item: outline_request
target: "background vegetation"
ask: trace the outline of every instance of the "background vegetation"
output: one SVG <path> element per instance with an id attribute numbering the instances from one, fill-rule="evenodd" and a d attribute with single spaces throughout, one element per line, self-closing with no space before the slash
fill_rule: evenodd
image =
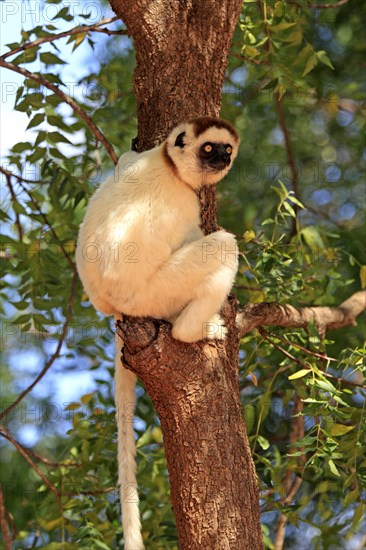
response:
<path id="1" fill-rule="evenodd" d="M 23 68 L 31 71 L 17 90 L 14 109 L 29 116 L 28 140 L 14 145 L 0 167 L 4 187 L 2 216 L 3 228 L 1 260 L 5 274 L 2 284 L 2 402 L 1 477 L 3 502 L 0 521 L 14 540 L 14 548 L 116 548 L 122 536 L 119 520 L 113 392 L 113 333 L 111 321 L 96 313 L 89 304 L 76 275 L 73 258 L 78 228 L 94 188 L 114 168 L 110 157 L 91 130 L 57 94 L 34 79 L 34 73 L 59 86 L 90 116 L 119 154 L 128 149 L 136 131 L 135 108 L 131 82 L 134 65 L 134 47 L 123 33 L 110 35 L 101 47 L 97 31 L 82 31 L 26 49 L 23 45 L 84 24 L 93 25 L 82 1 L 75 11 L 66 1 L 50 0 L 56 17 L 33 27 L 26 24 L 9 48 L 17 51 L 10 57 L 0 56 L 2 69 Z M 240 302 L 274 301 L 296 305 L 336 305 L 366 284 L 364 145 L 365 113 L 363 101 L 366 86 L 361 77 L 366 41 L 363 29 L 366 12 L 363 0 L 339 1 L 328 7 L 303 1 L 245 0 L 233 43 L 223 95 L 222 115 L 232 121 L 242 135 L 241 149 L 233 171 L 218 187 L 219 223 L 239 236 L 242 258 L 236 289 Z M 242 339 L 240 374 L 243 408 L 260 482 L 263 529 L 267 548 L 279 548 L 278 526 L 287 522 L 284 546 L 289 549 L 354 549 L 363 547 L 366 535 L 363 527 L 366 465 L 365 453 L 364 316 L 356 326 L 320 336 L 315 328 L 256 330 Z M 159 422 L 142 387 L 138 387 L 137 426 L 142 516 L 148 549 L 177 549 Z M 74 48 L 85 48 L 85 54 L 97 58 L 100 67 L 71 86 L 63 81 L 63 64 L 72 62 Z M 103 28 L 116 31 L 122 24 L 110 23 Z"/>

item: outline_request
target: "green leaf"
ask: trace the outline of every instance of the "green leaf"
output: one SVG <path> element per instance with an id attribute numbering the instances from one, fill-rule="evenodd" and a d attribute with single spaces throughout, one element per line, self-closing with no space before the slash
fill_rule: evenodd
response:
<path id="1" fill-rule="evenodd" d="M 44 331 L 44 326 L 47 325 L 55 324 L 55 322 L 51 319 L 46 318 L 43 314 L 39 313 L 34 313 L 33 316 L 34 323 L 37 325 L 40 325 L 43 329 Z"/>
<path id="2" fill-rule="evenodd" d="M 352 524 L 352 529 L 355 529 L 358 525 L 360 521 L 364 519 L 366 511 L 366 504 L 362 501 L 357 507 L 354 512 Z"/>
<path id="3" fill-rule="evenodd" d="M 358 499 L 359 495 L 359 489 L 357 488 L 347 494 L 343 501 L 343 506 L 346 507 L 353 503 Z"/>
<path id="4" fill-rule="evenodd" d="M 44 157 L 47 151 L 47 149 L 43 147 L 37 147 L 32 154 L 27 156 L 27 160 L 32 163 L 34 163 Z"/>
<path id="5" fill-rule="evenodd" d="M 291 194 L 288 196 L 288 200 L 300 207 L 300 208 L 305 209 L 307 208 L 296 198 L 296 197 Z"/>
<path id="6" fill-rule="evenodd" d="M 330 430 L 329 429 L 329 434 L 332 436 L 340 436 L 345 434 L 349 432 L 354 429 L 354 426 L 347 426 L 339 424 L 333 424 Z"/>
<path id="7" fill-rule="evenodd" d="M 29 303 L 28 301 L 23 300 L 21 301 L 16 302 L 10 301 L 9 303 L 11 304 L 19 310 L 23 310 L 28 308 L 30 304 Z"/>
<path id="8" fill-rule="evenodd" d="M 93 542 L 94 547 L 96 548 L 100 548 L 104 550 L 110 550 L 110 547 L 106 545 L 106 544 L 101 541 L 97 539 L 94 539 Z"/>
<path id="9" fill-rule="evenodd" d="M 32 63 L 33 62 L 37 59 L 38 48 L 34 47 L 36 48 L 29 49 L 24 51 L 13 60 L 12 62 L 17 65 L 20 64 Z"/>
<path id="10" fill-rule="evenodd" d="M 4 221 L 11 221 L 11 218 L 9 216 L 4 210 L 0 209 L 0 219 Z"/>
<path id="11" fill-rule="evenodd" d="M 34 144 L 34 148 L 35 148 L 41 143 L 45 140 L 47 134 L 46 131 L 42 130 L 41 129 L 38 133 L 36 140 Z"/>
<path id="12" fill-rule="evenodd" d="M 307 74 L 313 70 L 318 63 L 318 58 L 316 54 L 312 54 L 307 61 L 305 68 L 303 72 L 302 76 L 306 76 Z"/>
<path id="13" fill-rule="evenodd" d="M 315 385 L 316 385 L 325 391 L 330 393 L 332 394 L 337 392 L 336 388 L 328 381 L 326 380 L 322 380 L 316 379 L 315 381 Z"/>
<path id="14" fill-rule="evenodd" d="M 91 392 L 91 393 L 86 394 L 81 397 L 81 402 L 85 404 L 89 403 L 95 396 L 95 392 Z"/>
<path id="15" fill-rule="evenodd" d="M 33 148 L 33 147 L 30 142 L 19 142 L 19 143 L 13 146 L 12 151 L 15 153 L 21 153 L 27 150 L 29 150 Z"/>
<path id="16" fill-rule="evenodd" d="M 71 36 L 70 37 L 67 43 L 68 44 L 74 42 L 75 42 L 72 51 L 73 52 L 80 46 L 85 39 L 86 37 L 86 33 L 84 32 L 82 33 L 81 33 Z"/>
<path id="17" fill-rule="evenodd" d="M 366 265 L 361 265 L 360 270 L 360 275 L 361 287 L 363 290 L 366 286 Z"/>
<path id="18" fill-rule="evenodd" d="M 328 66 L 329 67 L 334 70 L 334 67 L 331 62 L 326 51 L 321 50 L 321 51 L 316 52 L 316 56 L 320 62 Z"/>
<path id="19" fill-rule="evenodd" d="M 323 239 L 319 231 L 319 229 L 314 226 L 308 226 L 300 230 L 300 234 L 304 239 L 309 248 L 320 251 L 325 249 L 325 244 Z"/>
<path id="20" fill-rule="evenodd" d="M 295 22 L 282 22 L 276 25 L 273 25 L 269 27 L 270 31 L 272 31 L 279 32 L 290 28 L 298 24 Z"/>
<path id="21" fill-rule="evenodd" d="M 249 243 L 250 242 L 254 239 L 255 239 L 256 235 L 254 231 L 252 230 L 246 230 L 243 235 L 244 241 L 245 243 Z"/>
<path id="22" fill-rule="evenodd" d="M 49 142 L 57 144 L 58 143 L 64 143 L 71 144 L 71 141 L 70 141 L 64 136 L 58 132 L 49 132 L 46 137 Z"/>
<path id="23" fill-rule="evenodd" d="M 43 122 L 45 118 L 45 115 L 42 113 L 38 113 L 32 118 L 28 125 L 26 129 L 29 129 L 37 126 Z"/>
<path id="24" fill-rule="evenodd" d="M 66 411 L 71 410 L 76 410 L 80 408 L 81 404 L 77 402 L 73 402 L 64 407 L 65 412 Z"/>
<path id="25" fill-rule="evenodd" d="M 26 214 L 26 211 L 23 205 L 19 202 L 13 200 L 12 203 L 13 210 L 18 214 Z"/>
<path id="26" fill-rule="evenodd" d="M 57 56 L 54 54 L 50 52 L 44 52 L 46 53 L 41 53 L 40 56 L 41 61 L 47 65 L 64 64 L 66 64 L 66 62 L 62 60 Z"/>
<path id="27" fill-rule="evenodd" d="M 61 152 L 54 148 L 50 148 L 49 151 L 50 154 L 54 157 L 58 159 L 63 160 L 67 157 L 61 153 Z"/>
<path id="28" fill-rule="evenodd" d="M 301 378 L 312 372 L 312 369 L 302 369 L 289 376 L 288 377 L 289 380 L 293 380 L 296 379 Z"/>
<path id="29" fill-rule="evenodd" d="M 271 189 L 278 195 L 282 202 L 283 201 L 286 199 L 287 195 L 287 189 L 284 193 L 283 189 L 277 188 L 279 187 L 271 186 Z"/>
<path id="30" fill-rule="evenodd" d="M 259 55 L 260 52 L 255 47 L 247 45 L 246 44 L 243 48 L 243 53 L 249 57 L 253 58 Z"/>
<path id="31" fill-rule="evenodd" d="M 340 476 L 339 472 L 333 460 L 331 458 L 328 462 L 329 467 L 331 471 L 335 476 L 340 477 Z"/>
<path id="32" fill-rule="evenodd" d="M 66 124 L 65 124 L 60 116 L 49 115 L 47 118 L 48 123 L 61 129 L 65 131 L 70 132 L 70 127 Z"/>
<path id="33" fill-rule="evenodd" d="M 12 324 L 17 324 L 21 325 L 26 323 L 30 321 L 31 317 L 31 315 L 32 314 L 28 313 L 20 316 L 12 322 L 14 323 Z"/>
<path id="34" fill-rule="evenodd" d="M 14 42 L 15 43 L 10 43 L 6 44 L 6 48 L 7 47 L 11 50 L 13 50 L 19 47 L 20 45 L 20 43 Z"/>
<path id="35" fill-rule="evenodd" d="M 287 212 L 294 218 L 296 218 L 296 214 L 295 211 L 290 204 L 286 201 L 283 204 L 284 207 Z"/>
<path id="36" fill-rule="evenodd" d="M 63 8 L 51 19 L 54 20 L 60 18 L 61 18 L 67 21 L 72 21 L 73 19 L 73 17 L 67 12 L 69 12 L 69 8 L 67 7 Z"/>
<path id="37" fill-rule="evenodd" d="M 263 450 L 267 450 L 268 449 L 270 445 L 268 440 L 267 439 L 260 435 L 258 435 L 257 440 L 259 444 Z"/>
<path id="38" fill-rule="evenodd" d="M 284 38 L 283 41 L 290 44 L 294 46 L 300 45 L 302 42 L 303 38 L 303 34 L 301 30 L 296 30 Z"/>

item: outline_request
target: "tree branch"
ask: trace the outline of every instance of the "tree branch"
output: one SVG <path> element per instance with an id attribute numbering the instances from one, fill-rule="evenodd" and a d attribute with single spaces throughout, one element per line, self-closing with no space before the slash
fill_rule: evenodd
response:
<path id="1" fill-rule="evenodd" d="M 267 332 L 268 331 L 262 331 L 264 332 L 266 336 L 271 336 L 289 346 L 291 346 L 301 350 L 302 351 L 317 358 L 322 359 L 326 361 L 337 361 L 337 359 L 330 357 L 326 355 L 315 352 L 304 347 L 295 342 L 288 340 L 277 335 L 273 335 Z"/>
<path id="2" fill-rule="evenodd" d="M 259 331 L 262 337 L 268 341 L 272 345 L 288 358 L 292 361 L 298 364 L 305 369 L 309 369 L 310 370 L 308 365 L 299 359 L 298 359 L 270 338 L 268 332 L 260 328 Z M 366 385 L 351 381 L 344 378 L 335 376 L 329 373 L 322 370 L 322 374 L 329 379 L 337 383 L 349 385 L 355 387 L 366 389 Z M 319 354 L 311 353 L 313 355 L 317 356 L 322 359 L 326 359 L 328 358 Z M 278 339 L 284 341 L 284 340 L 276 336 L 274 337 Z M 291 343 L 288 344 L 292 345 Z"/>
<path id="3" fill-rule="evenodd" d="M 32 383 L 16 398 L 14 402 L 7 407 L 0 415 L 0 420 L 9 414 L 24 398 L 36 385 L 44 376 L 59 356 L 63 344 L 67 335 L 69 325 L 71 321 L 72 315 L 76 284 L 78 277 L 77 269 L 74 269 L 70 293 L 68 301 L 66 317 L 58 343 L 55 351 L 46 363 L 44 367 Z"/>
<path id="4" fill-rule="evenodd" d="M 8 57 L 20 52 L 33 48 L 45 43 L 52 42 L 58 39 L 65 37 L 83 33 L 92 32 L 103 32 L 109 35 L 114 34 L 127 34 L 126 30 L 111 31 L 108 29 L 100 29 L 99 27 L 103 25 L 111 23 L 120 19 L 119 17 L 115 16 L 115 17 L 103 20 L 93 25 L 87 26 L 79 26 L 64 32 L 44 37 L 39 38 L 31 42 L 26 43 L 6 53 L 1 55 L 0 58 L 4 60 Z"/>
<path id="5" fill-rule="evenodd" d="M 300 414 L 303 409 L 303 403 L 300 397 L 296 394 L 295 401 L 295 408 L 291 422 L 290 441 L 290 445 L 289 454 L 293 449 L 293 445 L 298 441 L 304 437 L 305 432 L 304 421 L 304 417 Z M 302 483 L 302 478 L 297 475 L 293 476 L 293 470 L 289 467 L 287 467 L 285 473 L 284 482 L 285 496 L 282 501 L 282 505 L 286 507 L 290 506 L 296 495 Z M 288 519 L 286 515 L 282 512 L 277 523 L 275 539 L 275 550 L 282 550 L 284 546 L 286 526 Z M 305 455 L 302 455 L 297 458 L 297 465 L 300 467 L 305 463 Z"/>
<path id="6" fill-rule="evenodd" d="M 19 240 L 21 244 L 23 240 L 23 233 L 22 226 L 21 226 L 19 213 L 13 208 L 15 215 L 15 224 L 17 228 Z M 14 203 L 17 203 L 17 200 L 15 192 L 11 182 L 11 177 L 9 174 L 5 174 L 7 186 L 8 187 L 11 198 Z"/>
<path id="7" fill-rule="evenodd" d="M 366 289 L 356 293 L 336 307 L 318 306 L 298 308 L 290 305 L 282 305 L 275 303 L 270 303 L 264 302 L 256 304 L 250 304 L 242 308 L 237 315 L 236 321 L 240 336 L 240 338 L 255 328 L 270 325 L 274 325 L 286 327 L 300 327 L 305 328 L 310 322 L 314 322 L 322 336 L 329 330 L 356 325 L 356 319 L 362 312 L 366 310 Z"/>
<path id="8" fill-rule="evenodd" d="M 24 192 L 27 194 L 31 201 L 38 210 L 44 222 L 49 228 L 52 234 L 55 239 L 59 244 L 62 251 L 66 259 L 72 268 L 75 271 L 75 265 L 73 261 L 66 250 L 62 242 L 55 231 L 52 225 L 49 221 L 46 215 L 42 211 L 38 203 L 27 189 L 20 180 L 19 183 Z"/>
<path id="9" fill-rule="evenodd" d="M 64 462 L 55 462 L 41 456 L 34 452 L 29 449 L 27 449 L 28 454 L 36 460 L 40 461 L 41 462 L 46 466 L 47 466 L 51 468 L 68 467 L 77 467 L 81 465 L 77 462 L 70 462 L 72 461 Z"/>
<path id="10" fill-rule="evenodd" d="M 3 537 L 4 550 L 11 550 L 11 536 L 10 531 L 7 520 L 7 511 L 5 507 L 5 503 L 4 498 L 2 487 L 0 485 L 0 524 Z"/>
<path id="11" fill-rule="evenodd" d="M 106 138 L 99 128 L 95 124 L 91 118 L 87 114 L 72 98 L 63 92 L 55 85 L 50 82 L 43 77 L 37 74 L 31 72 L 10 62 L 8 62 L 0 58 L 0 65 L 24 76 L 34 81 L 51 90 L 73 109 L 85 123 L 94 135 L 98 141 L 102 143 L 116 166 L 118 158 L 111 143 Z"/>
<path id="12" fill-rule="evenodd" d="M 250 58 L 243 55 L 237 53 L 233 51 L 230 51 L 230 55 L 239 59 L 245 61 L 259 65 L 271 65 L 271 63 L 267 61 L 263 60 L 258 60 L 254 58 Z"/>
<path id="13" fill-rule="evenodd" d="M 57 489 L 49 480 L 32 460 L 31 458 L 23 446 L 13 438 L 9 432 L 4 426 L 0 426 L 0 434 L 10 442 L 18 451 L 42 480 L 47 486 L 54 494 L 58 502 L 59 506 L 61 506 L 60 496 Z"/>
<path id="14" fill-rule="evenodd" d="M 280 98 L 277 92 L 274 96 L 274 101 L 279 123 L 284 136 L 285 148 L 286 148 L 287 162 L 290 168 L 291 174 L 292 189 L 297 200 L 301 201 L 300 194 L 298 172 L 296 165 L 295 155 L 293 149 L 289 130 L 287 124 L 285 112 L 283 106 L 283 98 Z M 297 231 L 297 219 L 293 219 L 292 235 L 295 235 Z M 300 207 L 295 203 L 293 207 L 297 216 Z"/>
<path id="15" fill-rule="evenodd" d="M 0 172 L 4 174 L 6 178 L 7 177 L 12 177 L 16 179 L 17 181 L 25 183 L 36 184 L 47 184 L 50 182 L 39 180 L 31 180 L 18 175 L 9 170 L 4 168 L 5 167 L 0 166 Z"/>

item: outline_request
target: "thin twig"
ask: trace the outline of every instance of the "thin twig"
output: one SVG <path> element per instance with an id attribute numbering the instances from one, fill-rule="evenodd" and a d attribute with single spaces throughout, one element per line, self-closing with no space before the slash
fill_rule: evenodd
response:
<path id="1" fill-rule="evenodd" d="M 4 550 L 11 550 L 11 536 L 9 527 L 7 519 L 7 515 L 8 515 L 6 510 L 4 497 L 3 493 L 2 486 L 0 486 L 0 524 L 3 537 Z"/>
<path id="2" fill-rule="evenodd" d="M 286 527 L 288 520 L 287 516 L 285 514 L 281 514 L 277 523 L 275 539 L 275 543 L 274 546 L 275 550 L 282 550 L 284 544 Z M 292 483 L 293 484 L 289 484 L 289 489 L 283 501 L 283 506 L 289 506 L 294 499 L 302 483 L 302 478 L 297 475 Z"/>
<path id="3" fill-rule="evenodd" d="M 17 450 L 24 458 L 32 468 L 54 494 L 58 502 L 59 506 L 61 506 L 60 495 L 58 490 L 43 473 L 33 461 L 24 447 L 12 437 L 8 430 L 4 426 L 0 426 L 0 434 L 8 440 Z"/>
<path id="4" fill-rule="evenodd" d="M 258 330 L 262 337 L 268 341 L 272 345 L 288 358 L 295 362 L 301 366 L 305 369 L 311 370 L 309 365 L 298 359 L 275 342 L 269 337 L 269 333 L 262 328 L 259 328 Z M 366 389 L 366 385 L 350 381 L 341 377 L 338 377 L 331 374 L 322 370 L 322 374 L 329 379 L 339 383 L 348 385 L 359 388 Z M 325 358 L 321 356 L 322 360 Z M 277 336 L 274 337 L 277 338 Z"/>
<path id="5" fill-rule="evenodd" d="M 50 82 L 43 77 L 28 70 L 6 61 L 0 58 L 0 65 L 24 76 L 29 79 L 33 80 L 38 83 L 54 92 L 58 96 L 76 112 L 95 136 L 98 141 L 102 143 L 116 166 L 118 158 L 111 143 L 109 142 L 101 131 L 83 109 L 69 96 L 63 92 L 55 85 Z"/>
<path id="6" fill-rule="evenodd" d="M 338 0 L 338 1 L 334 3 L 320 4 L 310 4 L 309 3 L 308 8 L 315 9 L 324 9 L 337 8 L 349 2 L 349 0 Z"/>
<path id="7" fill-rule="evenodd" d="M 115 17 L 103 20 L 96 24 L 88 26 L 85 25 L 76 27 L 67 31 L 56 34 L 49 36 L 39 38 L 31 42 L 26 43 L 5 53 L 0 56 L 0 59 L 4 60 L 8 57 L 14 55 L 18 53 L 38 46 L 45 43 L 52 42 L 61 38 L 77 34 L 86 33 L 91 31 L 100 32 L 104 32 L 108 34 L 127 34 L 127 30 L 112 31 L 105 29 L 98 28 L 103 25 L 111 23 L 120 19 L 117 15 Z"/>
<path id="8" fill-rule="evenodd" d="M 27 452 L 35 459 L 41 462 L 47 466 L 50 467 L 54 468 L 63 467 L 75 467 L 80 466 L 80 464 L 76 462 L 55 462 L 48 459 L 39 455 L 33 451 L 27 448 Z"/>
<path id="9" fill-rule="evenodd" d="M 335 376 L 327 372 L 322 371 L 322 374 L 329 379 L 335 382 L 337 382 L 341 384 L 344 384 L 359 388 L 366 389 L 366 385 L 350 381 L 351 380 L 343 379 L 345 378 Z"/>
<path id="10" fill-rule="evenodd" d="M 232 51 L 230 51 L 230 55 L 244 61 L 246 61 L 259 65 L 271 65 L 270 62 L 262 60 L 257 60 L 254 58 L 249 58 L 245 56 Z"/>
<path id="11" fill-rule="evenodd" d="M 17 228 L 20 244 L 23 240 L 23 232 L 21 224 L 20 219 L 19 213 L 16 210 L 13 204 L 13 208 L 15 215 L 15 224 Z M 13 203 L 17 203 L 17 199 L 11 181 L 11 177 L 7 174 L 6 177 L 7 186 L 9 190 Z"/>
<path id="12" fill-rule="evenodd" d="M 75 292 L 78 275 L 75 268 L 72 279 L 70 294 L 68 300 L 66 317 L 56 349 L 41 371 L 32 383 L 16 398 L 14 402 L 9 405 L 0 415 L 0 420 L 11 412 L 37 384 L 44 376 L 48 371 L 58 357 L 59 357 L 62 346 L 66 338 L 70 322 L 71 322 Z"/>
<path id="13" fill-rule="evenodd" d="M 92 32 L 97 32 L 109 35 L 109 36 L 116 35 L 128 35 L 128 31 L 124 29 L 116 30 L 114 31 L 106 28 L 104 29 L 91 29 Z"/>
<path id="14" fill-rule="evenodd" d="M 50 182 L 39 180 L 31 180 L 15 174 L 9 170 L 4 168 L 5 167 L 0 166 L 0 172 L 4 174 L 7 178 L 7 176 L 15 178 L 16 180 L 24 183 L 37 184 L 47 184 Z"/>
<path id="15" fill-rule="evenodd" d="M 275 342 L 270 338 L 268 333 L 264 329 L 260 328 L 258 330 L 262 337 L 266 340 L 288 358 L 295 362 L 304 368 L 311 370 L 309 366 L 294 356 Z"/>
<path id="16" fill-rule="evenodd" d="M 33 542 L 30 548 L 30 550 L 32 550 L 34 547 L 35 549 L 38 542 L 40 537 L 40 533 L 39 529 L 37 529 L 34 537 Z"/>
<path id="17" fill-rule="evenodd" d="M 287 124 L 285 112 L 283 106 L 283 98 L 280 98 L 278 93 L 274 93 L 274 101 L 279 123 L 284 136 L 285 148 L 286 148 L 287 162 L 290 168 L 291 173 L 292 189 L 297 200 L 301 201 L 300 193 L 298 173 L 296 162 L 289 131 Z M 293 219 L 292 235 L 295 235 L 297 231 L 297 220 Z M 297 216 L 300 207 L 294 203 L 293 207 Z"/>
<path id="18" fill-rule="evenodd" d="M 56 240 L 59 244 L 62 251 L 66 259 L 73 269 L 75 269 L 75 265 L 65 248 L 62 242 L 59 238 L 54 229 L 52 225 L 49 221 L 46 215 L 42 211 L 38 203 L 31 194 L 25 186 L 20 182 L 19 183 L 24 192 L 27 194 L 31 201 L 38 210 L 44 222 L 49 228 L 52 234 Z"/>
<path id="19" fill-rule="evenodd" d="M 296 347 L 298 349 L 308 354 L 313 356 L 324 360 L 337 362 L 337 359 L 318 353 L 308 349 L 296 343 L 283 338 L 277 335 L 266 331 L 266 332 L 269 336 L 273 337 L 282 342 L 290 346 Z"/>
<path id="20" fill-rule="evenodd" d="M 107 494 L 117 490 L 115 486 L 110 486 L 112 487 L 108 487 L 94 491 L 85 491 L 81 490 L 76 492 L 64 492 L 60 493 L 62 497 L 67 497 L 88 496 L 94 496 L 103 494 Z"/>

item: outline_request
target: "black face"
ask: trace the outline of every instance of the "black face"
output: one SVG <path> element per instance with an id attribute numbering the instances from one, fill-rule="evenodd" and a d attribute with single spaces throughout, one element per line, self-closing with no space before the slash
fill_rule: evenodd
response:
<path id="1" fill-rule="evenodd" d="M 230 144 L 217 143 L 211 142 L 205 142 L 200 148 L 199 153 L 199 157 L 202 164 L 203 165 L 216 171 L 220 171 L 228 167 L 231 161 L 232 147 Z"/>

